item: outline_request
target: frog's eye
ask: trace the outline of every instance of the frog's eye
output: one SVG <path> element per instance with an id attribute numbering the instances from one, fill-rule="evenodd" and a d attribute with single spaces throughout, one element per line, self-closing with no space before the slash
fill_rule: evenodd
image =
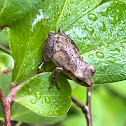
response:
<path id="1" fill-rule="evenodd" d="M 78 78 L 76 78 L 78 82 L 83 82 L 82 79 Z"/>

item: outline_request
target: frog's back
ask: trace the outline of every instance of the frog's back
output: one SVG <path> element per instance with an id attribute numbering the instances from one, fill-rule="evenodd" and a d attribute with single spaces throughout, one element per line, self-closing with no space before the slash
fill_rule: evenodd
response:
<path id="1" fill-rule="evenodd" d="M 56 38 L 55 52 L 54 53 L 52 59 L 54 63 L 58 66 L 62 67 L 64 70 L 74 72 L 83 60 L 79 53 L 79 51 L 77 47 L 70 42 L 69 41 L 69 40 L 62 36 L 55 36 Z"/>

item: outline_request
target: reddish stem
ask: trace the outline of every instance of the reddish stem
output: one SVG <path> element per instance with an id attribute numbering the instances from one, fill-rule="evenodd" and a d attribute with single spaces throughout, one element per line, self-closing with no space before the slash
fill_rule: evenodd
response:
<path id="1" fill-rule="evenodd" d="M 2 30 L 7 27 L 8 27 L 8 25 L 4 25 L 0 27 L 1 31 Z"/>
<path id="2" fill-rule="evenodd" d="M 12 85 L 11 90 L 6 99 L 6 101 L 11 102 L 13 99 L 13 97 L 17 91 L 17 89 L 18 91 L 21 86 L 22 85 L 19 85 L 15 87 Z"/>
<path id="3" fill-rule="evenodd" d="M 10 103 L 7 101 L 6 100 L 3 95 L 1 88 L 0 91 L 0 99 L 2 107 L 4 112 L 4 116 L 5 126 L 11 126 L 10 113 Z"/>

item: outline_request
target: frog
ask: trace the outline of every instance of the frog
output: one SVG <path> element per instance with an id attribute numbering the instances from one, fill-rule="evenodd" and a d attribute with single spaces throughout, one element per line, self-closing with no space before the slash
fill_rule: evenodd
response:
<path id="1" fill-rule="evenodd" d="M 46 40 L 45 41 L 43 48 L 43 56 L 44 62 L 51 60 L 52 60 L 56 67 L 52 73 L 51 78 L 52 76 L 52 80 L 56 83 L 56 75 L 60 72 L 67 75 L 68 77 L 78 84 L 86 87 L 90 87 L 93 85 L 94 81 L 93 77 L 95 73 L 96 70 L 95 70 L 94 66 L 91 65 L 85 62 L 80 54 L 79 49 L 73 40 L 61 29 L 59 29 L 58 32 L 58 34 L 55 34 L 55 31 L 50 31 Z"/>

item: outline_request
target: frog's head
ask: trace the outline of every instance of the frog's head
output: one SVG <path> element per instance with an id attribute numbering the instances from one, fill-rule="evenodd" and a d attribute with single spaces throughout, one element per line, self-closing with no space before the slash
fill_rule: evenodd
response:
<path id="1" fill-rule="evenodd" d="M 80 71 L 82 72 L 77 73 L 75 76 L 75 80 L 74 81 L 83 86 L 90 87 L 92 86 L 94 82 L 93 77 L 93 76 L 95 72 L 96 71 L 94 67 L 88 64 L 87 63 L 87 67 L 84 69 Z"/>

